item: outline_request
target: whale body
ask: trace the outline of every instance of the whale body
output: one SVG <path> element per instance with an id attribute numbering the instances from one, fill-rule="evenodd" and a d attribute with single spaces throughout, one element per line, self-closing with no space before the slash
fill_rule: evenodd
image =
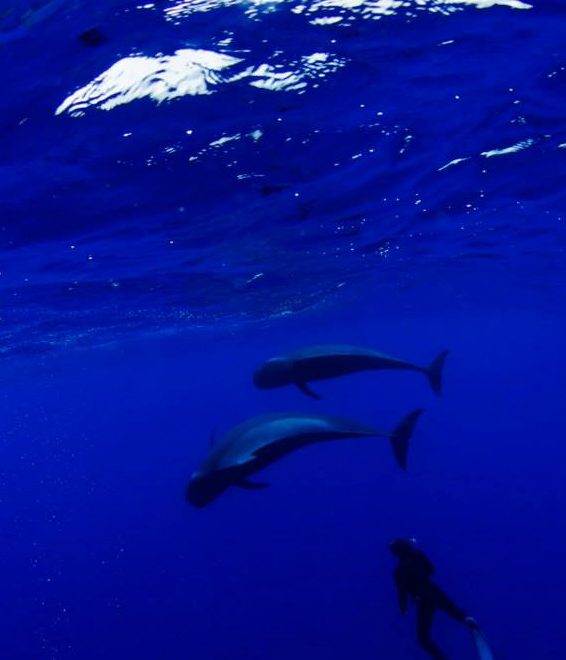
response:
<path id="1" fill-rule="evenodd" d="M 391 432 L 363 425 L 347 419 L 323 415 L 296 413 L 278 413 L 265 415 L 251 419 L 235 427 L 211 447 L 210 453 L 191 477 L 186 490 L 186 500 L 194 506 L 202 507 L 212 502 L 230 486 L 252 489 L 263 488 L 267 485 L 248 481 L 251 475 L 288 454 L 302 447 L 326 441 L 350 438 L 383 436 L 389 438 L 397 463 L 402 469 L 406 469 L 408 448 L 413 428 L 423 409 L 417 409 L 409 414 Z"/>
<path id="2" fill-rule="evenodd" d="M 356 346 L 333 344 L 306 347 L 296 351 L 269 359 L 254 372 L 254 383 L 260 389 L 271 389 L 293 384 L 306 394 L 314 398 L 321 398 L 308 387 L 308 382 L 332 378 L 362 371 L 388 369 L 418 371 L 426 376 L 433 390 L 437 395 L 441 395 L 442 370 L 448 351 L 443 351 L 429 366 L 422 366 L 392 357 L 374 350 Z"/>

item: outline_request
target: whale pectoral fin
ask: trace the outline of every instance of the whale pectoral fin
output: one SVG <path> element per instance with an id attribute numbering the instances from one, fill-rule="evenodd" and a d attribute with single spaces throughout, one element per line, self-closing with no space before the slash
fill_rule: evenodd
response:
<path id="1" fill-rule="evenodd" d="M 295 382 L 296 386 L 305 394 L 315 399 L 321 399 L 321 397 L 310 389 L 305 382 Z"/>
<path id="2" fill-rule="evenodd" d="M 267 488 L 269 484 L 263 483 L 258 483 L 252 482 L 247 479 L 243 479 L 235 483 L 236 486 L 241 488 L 248 489 L 260 489 Z"/>

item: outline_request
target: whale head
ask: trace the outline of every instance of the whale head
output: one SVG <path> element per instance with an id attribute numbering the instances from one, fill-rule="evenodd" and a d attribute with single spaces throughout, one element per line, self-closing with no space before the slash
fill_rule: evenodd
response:
<path id="1" fill-rule="evenodd" d="M 186 501 L 196 508 L 202 508 L 214 501 L 230 486 L 230 483 L 221 472 L 213 472 L 209 473 L 196 473 L 192 475 L 186 488 L 185 497 Z"/>
<path id="2" fill-rule="evenodd" d="M 270 389 L 279 387 L 290 384 L 293 380 L 291 376 L 291 363 L 287 358 L 277 357 L 268 360 L 254 372 L 253 380 L 255 385 L 260 389 Z"/>

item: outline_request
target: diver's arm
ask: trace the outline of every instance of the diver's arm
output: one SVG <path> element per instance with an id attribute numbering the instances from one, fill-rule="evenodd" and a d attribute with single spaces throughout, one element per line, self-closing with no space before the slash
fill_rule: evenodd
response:
<path id="1" fill-rule="evenodd" d="M 394 575 L 398 593 L 398 600 L 401 613 L 405 613 L 407 606 L 407 593 L 402 575 L 398 567 L 395 571 Z"/>

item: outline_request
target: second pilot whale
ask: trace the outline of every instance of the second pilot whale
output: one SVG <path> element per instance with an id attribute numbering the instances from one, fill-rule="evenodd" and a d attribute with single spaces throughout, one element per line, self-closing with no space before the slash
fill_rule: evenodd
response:
<path id="1" fill-rule="evenodd" d="M 268 360 L 256 370 L 253 377 L 255 385 L 260 389 L 270 389 L 293 384 L 306 394 L 314 398 L 321 398 L 308 387 L 308 382 L 332 378 L 362 371 L 388 369 L 418 371 L 426 376 L 433 390 L 437 395 L 441 395 L 442 371 L 448 350 L 441 352 L 429 366 L 422 366 L 387 355 L 371 349 L 355 346 L 336 344 L 326 344 L 306 347 L 290 353 L 274 357 Z"/>
<path id="2" fill-rule="evenodd" d="M 231 486 L 250 489 L 263 488 L 265 484 L 251 482 L 248 477 L 288 454 L 303 447 L 322 442 L 347 438 L 381 436 L 389 438 L 396 461 L 402 469 L 406 469 L 408 446 L 415 424 L 423 409 L 418 408 L 409 414 L 391 431 L 381 430 L 346 419 L 323 415 L 296 413 L 279 413 L 265 415 L 251 419 L 235 427 L 216 443 L 212 443 L 211 450 L 201 465 L 192 475 L 186 490 L 186 500 L 196 507 L 205 507 Z"/>

